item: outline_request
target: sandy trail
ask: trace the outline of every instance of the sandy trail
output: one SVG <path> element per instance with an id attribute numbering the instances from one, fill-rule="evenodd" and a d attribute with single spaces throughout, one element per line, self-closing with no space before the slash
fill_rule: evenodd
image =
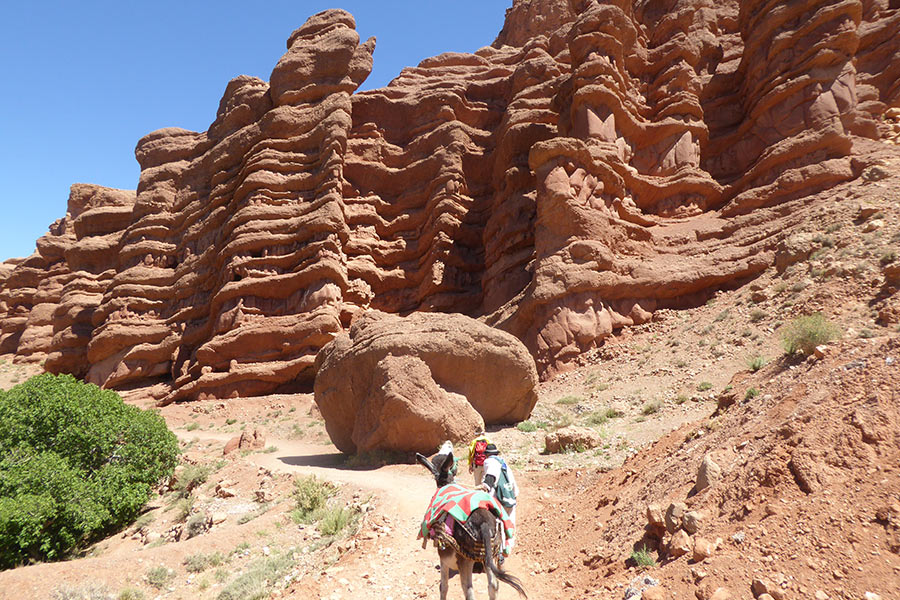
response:
<path id="1" fill-rule="evenodd" d="M 302 580 L 288 598 L 356 599 L 372 593 L 387 599 L 399 600 L 438 596 L 439 575 L 437 553 L 430 544 L 424 551 L 417 535 L 425 509 L 436 489 L 434 478 L 420 465 L 387 465 L 376 468 L 350 468 L 345 465 L 345 456 L 329 445 L 305 443 L 293 440 L 269 438 L 266 443 L 277 448 L 275 452 L 249 454 L 246 459 L 275 473 L 315 476 L 372 494 L 378 507 L 377 513 L 386 517 L 391 533 L 375 539 L 367 539 L 364 531 L 358 549 L 343 556 L 336 565 L 324 570 L 316 581 Z M 179 432 L 179 436 L 186 440 L 195 439 L 201 442 L 225 441 L 234 435 L 205 432 L 201 435 Z M 521 578 L 528 590 L 529 583 L 521 557 L 513 554 L 506 564 L 507 569 Z M 486 597 L 487 583 L 484 575 L 475 575 L 476 597 Z M 458 577 L 452 577 L 449 598 L 463 598 Z M 504 584 L 501 588 L 501 597 L 512 598 L 518 595 Z M 465 484 L 472 484 L 469 474 L 462 473 L 459 480 Z M 527 476 L 517 475 L 520 486 L 527 485 Z M 519 526 L 523 520 L 523 512 L 519 510 Z"/>
<path id="2" fill-rule="evenodd" d="M 439 576 L 437 554 L 431 545 L 424 551 L 417 534 L 424 511 L 435 490 L 434 479 L 420 465 L 388 465 L 377 468 L 348 468 L 344 456 L 328 444 L 309 444 L 293 440 L 269 438 L 266 443 L 279 449 L 273 452 L 247 454 L 244 460 L 273 472 L 294 475 L 314 475 L 372 496 L 376 510 L 359 535 L 356 549 L 346 553 L 333 565 L 323 568 L 317 576 L 304 578 L 293 584 L 281 598 L 347 600 L 375 596 L 388 600 L 408 600 L 438 596 Z M 0 600 L 48 599 L 61 584 L 85 585 L 84 573 L 92 573 L 92 581 L 105 582 L 113 586 L 127 584 L 122 579 L 122 570 L 142 572 L 147 566 L 161 562 L 178 564 L 186 556 L 198 551 L 227 550 L 227 545 L 213 548 L 201 536 L 155 548 L 144 548 L 140 555 L 129 558 L 117 553 L 72 561 L 38 564 L 0 573 Z M 234 436 L 229 433 L 176 431 L 180 439 L 199 443 L 224 442 Z M 513 554 L 506 566 L 529 586 L 522 558 Z M 486 597 L 486 577 L 477 574 L 475 582 L 477 597 Z M 449 599 L 463 598 L 457 576 L 451 580 Z M 516 598 L 516 593 L 502 585 L 501 598 Z M 373 533 L 372 521 L 379 523 L 379 535 Z M 462 483 L 472 483 L 465 473 L 461 478 Z M 525 478 L 519 476 L 520 486 Z M 236 543 L 230 537 L 227 543 Z"/>

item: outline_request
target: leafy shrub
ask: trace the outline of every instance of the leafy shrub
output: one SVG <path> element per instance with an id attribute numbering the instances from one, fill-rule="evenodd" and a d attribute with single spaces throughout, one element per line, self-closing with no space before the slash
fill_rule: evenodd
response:
<path id="1" fill-rule="evenodd" d="M 178 451 L 177 440 L 158 414 L 126 405 L 116 393 L 83 383 L 68 375 L 43 374 L 0 394 L 0 560 L 0 568 L 7 568 L 31 560 L 58 559 L 108 532 L 132 522 L 148 499 L 152 487 L 173 473 Z"/>
<path id="2" fill-rule="evenodd" d="M 752 399 L 757 397 L 760 393 L 758 389 L 751 387 L 746 391 L 744 399 L 746 401 L 752 400 Z"/>
<path id="3" fill-rule="evenodd" d="M 818 345 L 824 344 L 837 338 L 840 334 L 839 328 L 834 324 L 826 320 L 820 312 L 812 315 L 797 318 L 788 325 L 782 337 L 785 352 L 790 355 L 800 352 L 805 355 L 811 354 Z"/>
<path id="4" fill-rule="evenodd" d="M 703 381 L 697 385 L 697 390 L 702 392 L 705 391 L 711 390 L 713 386 L 711 382 L 706 381 Z"/>
<path id="5" fill-rule="evenodd" d="M 518 423 L 516 427 L 519 431 L 526 432 L 530 433 L 535 431 L 539 428 L 534 423 L 528 420 Z"/>

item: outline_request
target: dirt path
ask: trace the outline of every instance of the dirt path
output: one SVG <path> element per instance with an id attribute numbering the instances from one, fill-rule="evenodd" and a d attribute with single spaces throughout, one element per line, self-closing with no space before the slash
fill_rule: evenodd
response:
<path id="1" fill-rule="evenodd" d="M 431 545 L 424 551 L 417 535 L 425 509 L 435 490 L 434 479 L 419 465 L 388 465 L 372 469 L 351 469 L 344 466 L 344 457 L 329 445 L 314 445 L 288 440 L 273 439 L 268 441 L 278 448 L 278 452 L 252 455 L 248 457 L 255 464 L 277 473 L 313 475 L 373 494 L 379 507 L 378 513 L 389 523 L 390 534 L 371 540 L 363 530 L 360 547 L 354 552 L 346 554 L 336 565 L 323 571 L 318 581 L 304 580 L 295 586 L 288 598 L 328 598 L 333 600 L 360 598 L 363 591 L 398 600 L 438 596 L 439 577 L 437 554 Z M 522 558 L 514 554 L 507 563 L 507 568 L 523 580 L 527 589 L 530 582 Z M 487 583 L 484 574 L 475 578 L 476 593 L 478 597 L 486 596 Z M 457 577 L 451 580 L 450 598 L 463 597 Z M 512 597 L 516 594 L 507 588 L 501 596 Z M 459 479 L 464 483 L 473 483 L 465 473 Z M 211 435 L 210 439 L 221 440 L 228 436 Z M 519 476 L 520 485 L 527 484 L 527 477 Z"/>

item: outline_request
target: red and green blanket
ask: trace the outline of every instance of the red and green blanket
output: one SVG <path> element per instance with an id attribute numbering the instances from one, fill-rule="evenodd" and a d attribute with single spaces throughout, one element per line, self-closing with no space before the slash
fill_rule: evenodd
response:
<path id="1" fill-rule="evenodd" d="M 484 508 L 492 512 L 503 524 L 505 534 L 503 548 L 505 554 L 509 553 L 509 541 L 515 536 L 515 528 L 506 511 L 500 503 L 491 495 L 483 491 L 471 489 L 455 483 L 440 487 L 435 493 L 430 502 L 417 537 L 421 538 L 429 535 L 429 529 L 442 526 L 442 522 L 447 515 L 464 524 L 473 511 L 478 508 Z"/>

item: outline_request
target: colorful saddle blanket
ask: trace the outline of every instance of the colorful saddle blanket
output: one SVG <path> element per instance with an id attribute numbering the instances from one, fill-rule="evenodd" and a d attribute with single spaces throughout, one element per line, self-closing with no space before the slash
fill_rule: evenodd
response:
<path id="1" fill-rule="evenodd" d="M 509 554 L 509 542 L 515 535 L 515 528 L 503 506 L 497 501 L 495 497 L 483 491 L 471 489 L 455 483 L 441 487 L 437 490 L 431 500 L 422 522 L 417 538 L 431 537 L 430 530 L 434 528 L 441 528 L 446 527 L 446 515 L 464 524 L 473 511 L 478 508 L 484 508 L 490 511 L 502 522 L 504 533 L 503 553 Z"/>

